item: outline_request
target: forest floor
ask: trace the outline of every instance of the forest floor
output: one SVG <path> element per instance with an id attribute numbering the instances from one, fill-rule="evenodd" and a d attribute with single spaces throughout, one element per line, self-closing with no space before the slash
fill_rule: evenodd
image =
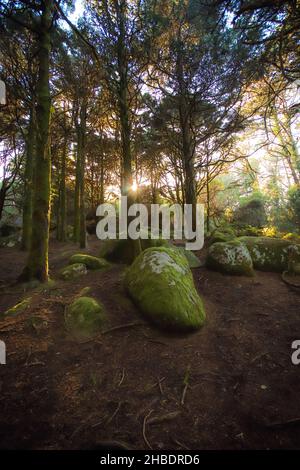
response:
<path id="1" fill-rule="evenodd" d="M 22 314 L 0 323 L 0 339 L 6 342 L 8 364 L 0 366 L 0 447 L 10 449 L 93 449 L 103 441 L 120 441 L 134 449 L 217 449 L 300 448 L 300 368 L 291 363 L 291 341 L 300 338 L 300 296 L 283 283 L 279 274 L 257 272 L 254 278 L 227 276 L 201 268 L 192 270 L 196 285 L 206 305 L 207 321 L 204 327 L 192 335 L 178 336 L 165 334 L 145 322 L 125 293 L 122 282 L 125 266 L 115 264 L 107 271 L 89 271 L 87 275 L 73 281 L 58 281 L 54 285 L 24 293 L 14 282 L 22 268 L 26 255 L 15 248 L 1 248 L 0 252 L 1 312 L 14 305 L 26 295 L 32 297 L 31 306 Z M 64 307 L 86 286 L 92 288 L 89 294 L 103 302 L 109 321 L 105 333 L 90 342 L 78 343 L 69 336 L 64 325 Z M 60 268 L 67 264 L 70 254 L 81 251 L 72 244 L 63 244 L 50 240 L 50 276 L 55 279 Z M 100 242 L 95 238 L 90 241 L 86 252 L 97 255 Z"/>

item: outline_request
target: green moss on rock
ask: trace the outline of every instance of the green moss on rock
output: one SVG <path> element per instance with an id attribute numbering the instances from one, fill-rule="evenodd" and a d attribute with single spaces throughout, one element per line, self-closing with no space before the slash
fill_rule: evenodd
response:
<path id="1" fill-rule="evenodd" d="M 209 245 L 211 245 L 215 243 L 221 242 L 223 243 L 231 241 L 235 239 L 235 233 L 232 227 L 226 227 L 221 227 L 213 231 L 209 239 Z"/>
<path id="2" fill-rule="evenodd" d="M 165 329 L 171 329 L 181 331 L 186 331 L 196 329 L 203 325 L 205 318 L 205 311 L 202 301 L 195 288 L 192 275 L 186 257 L 178 250 L 172 248 L 158 247 L 147 249 L 140 254 L 133 263 L 128 270 L 125 277 L 125 286 L 129 294 L 142 313 L 150 320 L 159 326 Z"/>
<path id="3" fill-rule="evenodd" d="M 6 311 L 4 314 L 5 318 L 7 316 L 14 316 L 24 312 L 30 305 L 31 301 L 31 297 L 28 297 Z"/>
<path id="4" fill-rule="evenodd" d="M 68 266 L 67 266 L 60 271 L 60 278 L 64 280 L 72 280 L 77 278 L 83 275 L 87 274 L 87 269 L 85 264 L 81 263 L 75 263 Z"/>
<path id="5" fill-rule="evenodd" d="M 300 249 L 299 245 L 291 245 L 288 249 L 288 273 L 291 274 L 295 275 L 300 276 Z"/>
<path id="6" fill-rule="evenodd" d="M 105 321 L 104 307 L 94 299 L 90 297 L 79 297 L 68 306 L 65 312 L 65 322 L 67 328 L 73 336 L 79 339 L 87 339 L 92 337 L 99 333 L 99 331 Z"/>
<path id="7" fill-rule="evenodd" d="M 71 265 L 76 264 L 83 264 L 85 265 L 87 269 L 95 270 L 99 269 L 103 269 L 109 265 L 108 263 L 105 259 L 101 258 L 100 258 L 86 254 L 75 254 L 73 255 L 72 255 L 69 261 L 70 266 Z"/>
<path id="8" fill-rule="evenodd" d="M 240 275 L 253 276 L 254 273 L 252 260 L 248 248 L 238 241 L 234 240 L 226 243 L 219 242 L 210 246 L 207 259 L 207 266 L 213 269 L 224 273 L 236 275 Z"/>
<path id="9" fill-rule="evenodd" d="M 269 271 L 280 272 L 287 270 L 289 261 L 289 247 L 293 245 L 290 241 L 280 239 L 265 237 L 240 237 L 239 241 L 243 243 L 249 250 L 253 263 L 254 268 L 263 271 Z M 295 245 L 296 249 L 300 251 L 299 245 Z"/>
<path id="10" fill-rule="evenodd" d="M 117 240 L 108 240 L 104 241 L 102 246 L 100 250 L 99 256 L 109 261 L 115 262 L 119 262 L 127 264 L 131 264 L 134 260 L 135 256 L 133 245 L 129 239 L 119 239 Z M 161 238 L 155 239 L 147 238 L 149 239 L 141 239 L 141 247 L 143 251 L 151 247 L 169 246 L 169 242 Z"/>
<path id="11" fill-rule="evenodd" d="M 173 247 L 175 250 L 179 250 L 186 258 L 191 269 L 196 268 L 198 268 L 202 266 L 202 264 L 197 256 L 192 251 L 188 250 L 187 250 L 183 247 L 173 245 L 175 246 Z"/>

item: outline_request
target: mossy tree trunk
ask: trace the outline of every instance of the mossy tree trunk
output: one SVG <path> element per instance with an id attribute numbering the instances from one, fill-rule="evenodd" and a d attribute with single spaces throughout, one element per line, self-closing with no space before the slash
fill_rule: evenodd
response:
<path id="1" fill-rule="evenodd" d="M 36 127 L 37 131 L 36 144 L 36 160 L 33 204 L 31 244 L 27 263 L 20 277 L 21 280 L 27 280 L 36 279 L 45 283 L 48 279 L 48 252 L 49 230 L 50 202 L 51 164 L 49 137 L 50 114 L 51 102 L 49 84 L 49 67 L 51 43 L 50 32 L 53 17 L 54 3 L 52 0 L 46 0 L 42 2 L 42 12 L 40 20 L 38 35 L 38 77 L 36 95 L 37 102 L 36 111 Z"/>
<path id="2" fill-rule="evenodd" d="M 30 118 L 26 140 L 26 156 L 24 180 L 23 209 L 21 250 L 28 251 L 30 248 L 32 229 L 33 194 L 34 186 L 34 166 L 35 162 L 36 140 L 36 130 L 35 107 L 35 103 L 33 103 L 30 114 Z"/>

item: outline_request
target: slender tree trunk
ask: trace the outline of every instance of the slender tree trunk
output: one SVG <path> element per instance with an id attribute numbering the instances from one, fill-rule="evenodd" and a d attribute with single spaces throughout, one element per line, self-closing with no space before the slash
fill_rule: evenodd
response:
<path id="1" fill-rule="evenodd" d="M 104 159 L 103 152 L 100 157 L 100 185 L 99 200 L 99 204 L 103 204 L 104 202 Z"/>
<path id="2" fill-rule="evenodd" d="M 131 133 L 130 112 L 128 102 L 128 79 L 127 70 L 128 66 L 127 62 L 125 40 L 126 35 L 125 26 L 126 4 L 126 0 L 120 0 L 120 2 L 117 13 L 118 15 L 120 32 L 118 42 L 118 61 L 119 83 L 119 88 L 118 101 L 120 124 L 121 136 L 122 171 L 122 181 L 121 190 L 123 196 L 127 196 L 128 208 L 134 203 L 134 196 L 132 192 L 132 184 L 133 180 L 132 175 L 132 164 L 131 139 Z M 141 246 L 140 239 L 136 240 L 129 240 L 132 250 L 134 259 L 141 252 Z M 127 217 L 127 228 L 130 222 L 130 218 Z"/>
<path id="3" fill-rule="evenodd" d="M 66 241 L 66 230 L 67 232 L 66 223 L 66 163 L 68 150 L 68 146 L 67 135 L 64 135 L 64 142 L 62 154 L 61 159 L 61 170 L 60 174 L 59 195 L 58 220 L 57 235 L 57 239 L 62 242 Z"/>
<path id="4" fill-rule="evenodd" d="M 44 0 L 38 38 L 38 64 L 39 70 L 37 86 L 37 100 L 36 119 L 37 123 L 36 164 L 34 189 L 31 245 L 28 260 L 23 272 L 20 277 L 23 280 L 36 279 L 45 283 L 48 279 L 48 253 L 50 206 L 51 164 L 49 137 L 50 111 L 51 102 L 49 84 L 49 63 L 51 43 L 50 34 L 50 30 L 52 22 L 52 15 L 54 7 L 52 0 Z"/>
<path id="5" fill-rule="evenodd" d="M 5 200 L 7 191 L 5 185 L 3 181 L 0 190 L 0 221 L 2 218 L 4 208 Z"/>
<path id="6" fill-rule="evenodd" d="M 284 136 L 280 123 L 277 111 L 275 108 L 273 112 L 274 124 L 274 135 L 278 138 L 280 145 L 282 149 L 281 154 L 287 162 L 291 172 L 294 183 L 299 186 L 300 184 L 300 160 L 298 150 L 294 139 L 292 133 L 290 126 L 290 123 L 287 119 L 285 124 L 287 128 L 286 131 L 286 136 Z"/>
<path id="7" fill-rule="evenodd" d="M 86 142 L 86 123 L 87 105 L 85 99 L 81 107 L 80 120 L 80 135 L 81 145 L 80 168 L 80 227 L 79 240 L 81 249 L 86 247 L 86 225 L 85 202 L 85 166 L 86 154 L 85 150 Z"/>
<path id="8" fill-rule="evenodd" d="M 196 204 L 197 200 L 196 191 L 196 184 L 194 166 L 194 143 L 191 132 L 191 115 L 188 99 L 188 94 L 186 87 L 183 70 L 183 61 L 180 46 L 178 48 L 176 68 L 177 79 L 179 90 L 179 115 L 181 136 L 182 152 L 182 158 L 184 174 L 184 199 L 186 204 L 192 205 L 193 217 L 193 229 L 195 229 L 196 217 Z"/>
<path id="9" fill-rule="evenodd" d="M 206 172 L 206 194 L 207 208 L 207 212 L 206 223 L 207 231 L 209 234 L 210 228 L 210 196 L 209 177 L 209 170 L 208 157 L 208 153 L 207 153 Z"/>
<path id="10" fill-rule="evenodd" d="M 29 250 L 30 248 L 32 229 L 33 194 L 34 186 L 34 171 L 36 144 L 36 128 L 35 109 L 33 104 L 30 114 L 30 119 L 26 143 L 26 151 L 25 174 L 23 202 L 23 211 L 22 234 L 21 249 L 25 251 Z"/>
<path id="11" fill-rule="evenodd" d="M 78 131 L 77 132 L 77 148 L 76 171 L 75 182 L 74 205 L 74 225 L 73 234 L 74 242 L 79 242 L 80 234 L 80 180 L 81 166 L 80 168 L 81 162 L 81 144 L 80 137 Z"/>

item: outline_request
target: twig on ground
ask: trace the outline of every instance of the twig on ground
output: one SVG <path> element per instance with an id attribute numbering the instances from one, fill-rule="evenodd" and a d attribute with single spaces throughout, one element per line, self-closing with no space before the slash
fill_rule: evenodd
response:
<path id="1" fill-rule="evenodd" d="M 114 418 L 117 414 L 120 409 L 121 405 L 121 402 L 119 402 L 117 407 L 114 412 L 111 416 L 106 422 L 106 424 L 109 424 Z"/>
<path id="2" fill-rule="evenodd" d="M 189 385 L 190 373 L 190 369 L 191 369 L 190 365 L 189 365 L 186 370 L 183 382 L 184 386 L 184 388 L 182 394 L 181 401 L 181 405 L 184 405 L 185 401 L 186 393 Z"/>
<path id="3" fill-rule="evenodd" d="M 103 331 L 102 334 L 103 335 L 112 332 L 122 329 L 130 328 L 131 327 L 144 325 L 144 323 L 138 322 L 130 322 L 132 323 L 128 323 L 121 325 L 116 326 Z"/>
<path id="4" fill-rule="evenodd" d="M 177 418 L 181 413 L 181 411 L 175 411 L 173 412 L 167 413 L 163 415 L 151 418 L 146 422 L 150 425 L 155 424 L 159 424 L 163 422 L 170 421 Z"/>
<path id="5" fill-rule="evenodd" d="M 300 417 L 298 417 L 285 421 L 279 422 L 275 422 L 267 424 L 267 426 L 268 428 L 279 427 L 289 426 L 298 425 L 300 424 Z"/>
<path id="6" fill-rule="evenodd" d="M 120 380 L 118 384 L 118 386 L 119 388 L 122 384 L 124 380 L 125 376 L 125 371 L 123 367 L 122 371 L 122 375 Z"/>
<path id="7" fill-rule="evenodd" d="M 149 448 L 151 451 L 152 449 L 152 448 L 147 438 L 146 433 L 146 427 L 147 421 L 151 414 L 152 414 L 153 410 L 150 410 L 148 414 L 146 415 L 145 416 L 143 422 L 143 430 L 142 428 L 143 437 L 144 441 Z"/>

